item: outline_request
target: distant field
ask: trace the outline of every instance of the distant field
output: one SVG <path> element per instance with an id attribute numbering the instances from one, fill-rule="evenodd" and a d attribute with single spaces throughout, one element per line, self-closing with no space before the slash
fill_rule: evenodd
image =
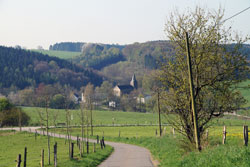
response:
<path id="1" fill-rule="evenodd" d="M 158 124 L 158 114 L 156 113 L 143 113 L 133 112 L 111 111 L 106 111 L 94 110 L 93 113 L 93 124 L 96 125 L 103 125 L 122 124 L 126 125 L 127 124 L 150 124 L 148 125 L 154 124 Z M 237 126 L 241 126 L 244 124 L 249 124 L 250 126 L 250 121 L 244 120 L 243 119 L 232 116 L 226 116 L 223 118 L 214 119 L 211 123 L 213 125 L 218 125 Z M 42 111 L 46 110 L 42 108 L 30 107 L 22 107 L 23 111 L 27 113 L 31 118 L 31 119 L 29 124 L 33 126 L 36 125 L 40 125 L 40 118 L 38 112 Z M 64 123 L 65 121 L 65 110 L 59 109 L 49 109 L 49 121 L 50 125 L 54 125 L 53 120 L 53 116 L 58 115 L 56 121 L 56 123 Z M 80 111 L 78 110 L 70 110 L 71 118 L 71 125 L 80 125 Z M 162 122 L 163 124 L 167 124 L 167 118 L 166 120 L 167 115 L 162 114 Z M 84 112 L 88 112 L 90 111 L 86 111 Z"/>
<path id="2" fill-rule="evenodd" d="M 155 113 L 144 113 L 132 112 L 112 111 L 100 111 L 94 110 L 93 113 L 93 124 L 99 125 L 110 124 L 140 124 L 157 124 L 158 119 L 158 115 Z M 42 108 L 28 107 L 22 107 L 23 111 L 27 113 L 31 118 L 30 124 L 33 125 L 39 125 L 40 123 L 40 118 L 38 114 L 38 111 L 44 111 L 44 109 Z M 49 109 L 50 124 L 53 125 L 53 115 L 57 114 L 58 112 L 58 118 L 57 116 L 56 123 L 66 122 L 65 121 L 65 110 Z M 79 125 L 80 123 L 80 111 L 78 110 L 70 110 L 72 120 L 71 121 L 71 125 Z M 163 123 L 167 123 L 163 117 Z M 84 111 L 88 113 L 90 112 L 88 111 Z"/>
<path id="3" fill-rule="evenodd" d="M 94 167 L 101 163 L 113 150 L 109 145 L 103 151 L 98 144 L 96 148 L 96 153 L 92 153 L 92 143 L 90 146 L 90 154 L 87 155 L 85 151 L 84 158 L 80 158 L 79 154 L 79 150 L 75 146 L 75 155 L 73 160 L 69 159 L 68 149 L 68 145 L 66 144 L 64 139 L 54 138 L 51 137 L 51 165 L 47 165 L 48 163 L 47 140 L 47 136 L 38 136 L 36 141 L 34 135 L 35 134 L 30 134 L 26 132 L 19 132 L 15 133 L 10 131 L 0 131 L 0 148 L 1 146 L 0 153 L 0 166 L 5 167 L 16 166 L 15 160 L 16 160 L 18 154 L 22 154 L 22 162 L 21 166 L 23 166 L 24 148 L 26 145 L 27 149 L 27 167 L 39 167 L 40 160 L 41 150 L 44 149 L 45 161 L 45 166 L 50 167 L 54 166 L 53 163 L 53 146 L 55 142 L 57 142 L 58 148 L 58 158 L 57 162 L 59 167 L 90 167 L 88 166 Z"/>
<path id="4" fill-rule="evenodd" d="M 250 86 L 250 80 L 246 80 L 248 81 L 242 82 L 239 86 L 240 88 L 239 89 L 242 94 L 245 98 L 247 101 L 248 99 L 247 105 L 246 103 L 245 107 L 250 107 L 250 87 L 249 88 L 245 88 L 249 85 Z"/>
<path id="5" fill-rule="evenodd" d="M 62 51 L 46 50 L 37 50 L 33 49 L 35 50 L 31 50 L 37 52 L 44 54 L 48 54 L 46 55 L 57 57 L 63 59 L 68 59 L 72 58 L 76 56 L 78 56 L 82 53 L 80 52 L 76 52 Z"/>

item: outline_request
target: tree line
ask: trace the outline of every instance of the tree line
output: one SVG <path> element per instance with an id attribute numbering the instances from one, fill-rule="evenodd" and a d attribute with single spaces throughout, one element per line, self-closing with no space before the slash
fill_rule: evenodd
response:
<path id="1" fill-rule="evenodd" d="M 40 83 L 49 84 L 59 83 L 62 85 L 70 85 L 70 86 L 78 89 L 82 86 L 90 82 L 96 85 L 100 85 L 102 82 L 102 78 L 91 70 L 83 68 L 77 65 L 65 60 L 35 52 L 18 49 L 7 47 L 0 46 L 0 76 L 1 74 L 0 83 L 0 88 L 2 89 L 4 88 L 15 87 L 18 89 L 23 89 L 30 86 L 37 87 Z"/>

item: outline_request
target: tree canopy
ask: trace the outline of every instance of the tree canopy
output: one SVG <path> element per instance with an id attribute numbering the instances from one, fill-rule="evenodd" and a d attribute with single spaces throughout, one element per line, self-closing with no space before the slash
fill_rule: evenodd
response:
<path id="1" fill-rule="evenodd" d="M 70 85 L 71 87 L 78 88 L 85 85 L 90 82 L 95 85 L 101 85 L 102 81 L 102 78 L 91 70 L 85 69 L 70 62 L 65 60 L 35 52 L 28 51 L 21 49 L 17 49 L 0 46 L 0 88 L 8 88 L 12 86 L 19 89 L 23 89 L 29 86 L 33 86 L 35 87 L 41 83 L 48 84 L 60 83 L 62 85 Z"/>
<path id="2" fill-rule="evenodd" d="M 194 97 L 198 122 L 199 140 L 201 140 L 205 130 L 209 125 L 210 120 L 221 115 L 225 112 L 230 112 L 236 110 L 245 102 L 244 99 L 236 89 L 238 83 L 246 79 L 249 71 L 248 67 L 247 58 L 241 51 L 242 44 L 245 40 L 236 34 L 233 36 L 231 28 L 224 28 L 223 21 L 223 10 L 214 12 L 198 7 L 193 11 L 189 11 L 185 13 L 174 12 L 168 19 L 165 27 L 165 31 L 172 44 L 175 49 L 175 54 L 168 58 L 168 62 L 162 65 L 161 74 L 158 78 L 162 81 L 164 93 L 163 97 L 166 108 L 166 113 L 168 113 L 169 122 L 189 140 L 188 145 L 195 143 L 194 134 L 194 121 L 192 115 L 192 111 L 188 73 L 185 33 L 189 33 L 189 45 L 190 49 L 194 88 Z"/>

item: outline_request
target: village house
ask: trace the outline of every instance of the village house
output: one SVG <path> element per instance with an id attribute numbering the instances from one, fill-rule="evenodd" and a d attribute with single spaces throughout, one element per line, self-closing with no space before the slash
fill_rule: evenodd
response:
<path id="1" fill-rule="evenodd" d="M 118 97 L 120 97 L 124 94 L 128 94 L 134 90 L 136 90 L 138 87 L 137 81 L 135 75 L 135 73 L 132 77 L 132 78 L 129 85 L 118 85 L 113 88 L 114 95 Z"/>

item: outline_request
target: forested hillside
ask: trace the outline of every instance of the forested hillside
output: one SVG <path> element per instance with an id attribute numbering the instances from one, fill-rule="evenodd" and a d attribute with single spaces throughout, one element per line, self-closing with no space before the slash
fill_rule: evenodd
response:
<path id="1" fill-rule="evenodd" d="M 145 68 L 150 69 L 154 69 L 159 68 L 159 63 L 163 61 L 164 61 L 164 57 L 168 56 L 174 53 L 173 49 L 169 41 L 150 41 L 152 42 L 139 43 L 135 43 L 130 45 L 126 45 L 124 49 L 122 50 L 122 54 L 126 57 L 127 61 L 132 62 L 137 62 L 137 64 Z"/>
<path id="2" fill-rule="evenodd" d="M 136 74 L 140 85 L 142 81 L 144 76 L 144 75 L 152 70 L 156 69 L 160 67 L 161 62 L 166 61 L 166 58 L 173 54 L 174 54 L 174 49 L 170 43 L 171 42 L 164 40 L 166 41 L 151 41 L 143 43 L 137 43 L 126 45 L 113 45 L 105 44 L 83 43 L 79 43 L 64 42 L 55 44 L 51 46 L 50 50 L 65 50 L 70 51 L 75 50 L 71 48 L 79 48 L 74 51 L 81 51 L 81 55 L 72 57 L 70 61 L 72 61 L 81 66 L 94 69 L 99 71 L 102 75 L 112 82 L 119 83 L 127 83 L 130 78 L 134 73 Z M 247 44 L 242 47 L 242 52 L 249 55 L 250 51 L 250 45 Z M 248 58 L 250 61 L 250 56 Z"/>
<path id="3" fill-rule="evenodd" d="M 0 46 L 0 88 L 18 87 L 16 88 L 21 89 L 30 86 L 35 86 L 39 84 L 39 83 L 50 84 L 58 83 L 62 85 L 70 85 L 71 87 L 78 88 L 90 82 L 95 85 L 100 85 L 102 82 L 102 78 L 96 74 L 91 70 L 85 69 L 70 62 L 65 60 L 35 52 L 12 48 Z"/>
<path id="4" fill-rule="evenodd" d="M 51 45 L 50 44 L 49 50 L 65 51 L 77 52 L 81 52 L 82 50 L 82 46 L 86 43 L 80 42 L 60 42 L 62 43 L 58 43 Z"/>
<path id="5" fill-rule="evenodd" d="M 126 60 L 125 59 L 125 57 L 123 56 L 120 48 L 108 45 L 98 44 L 87 44 L 83 46 L 81 55 L 73 58 L 72 60 L 76 63 L 83 66 L 84 67 L 88 67 L 99 70 L 106 66 L 117 63 L 117 62 Z"/>

